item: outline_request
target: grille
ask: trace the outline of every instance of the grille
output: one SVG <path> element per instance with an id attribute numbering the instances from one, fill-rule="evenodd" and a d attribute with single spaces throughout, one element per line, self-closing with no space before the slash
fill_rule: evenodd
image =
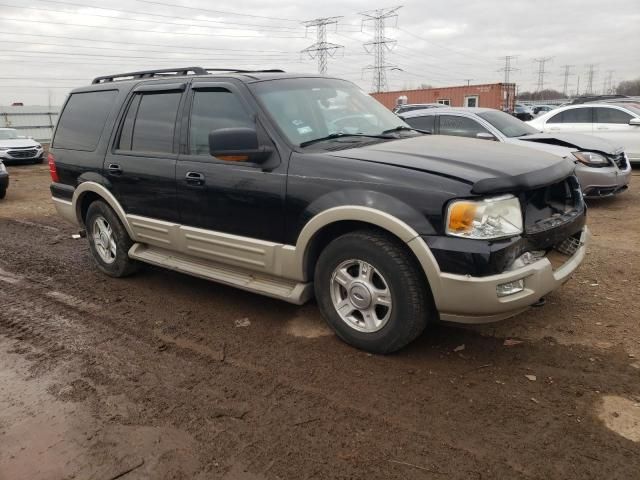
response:
<path id="1" fill-rule="evenodd" d="M 625 155 L 624 152 L 623 152 L 616 155 L 613 155 L 609 157 L 617 166 L 620 170 L 626 170 L 628 166 L 628 163 Z"/>
<path id="2" fill-rule="evenodd" d="M 8 151 L 8 154 L 13 158 L 19 159 L 27 158 L 31 158 L 36 156 L 36 149 L 22 149 L 18 150 L 12 150 Z"/>

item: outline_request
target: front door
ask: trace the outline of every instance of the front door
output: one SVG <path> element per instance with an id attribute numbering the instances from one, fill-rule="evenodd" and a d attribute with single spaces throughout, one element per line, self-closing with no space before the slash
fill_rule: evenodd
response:
<path id="1" fill-rule="evenodd" d="M 109 151 L 105 157 L 104 172 L 109 182 L 110 189 L 120 203 L 127 214 L 135 215 L 168 221 L 177 221 L 175 168 L 177 160 L 176 122 L 185 84 L 169 84 L 165 86 L 153 83 L 134 92 L 123 115 L 115 141 L 113 151 Z"/>
<path id="2" fill-rule="evenodd" d="M 262 142 L 270 142 L 256 123 L 256 107 L 251 98 L 243 97 L 244 87 L 230 82 L 194 81 L 188 100 L 188 127 L 184 128 L 185 152 L 180 155 L 176 171 L 178 200 L 181 223 L 187 226 L 196 227 L 214 232 L 276 242 L 282 242 L 284 234 L 284 203 L 286 183 L 286 165 L 282 164 L 275 148 L 271 158 L 265 163 L 255 164 L 219 159 L 209 154 L 208 136 L 211 131 L 224 128 L 247 127 L 257 129 Z"/>

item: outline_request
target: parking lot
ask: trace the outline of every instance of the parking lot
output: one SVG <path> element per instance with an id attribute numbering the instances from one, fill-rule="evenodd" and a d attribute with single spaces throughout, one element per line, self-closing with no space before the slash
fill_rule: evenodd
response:
<path id="1" fill-rule="evenodd" d="M 638 478 L 640 463 L 640 175 L 636 168 L 629 191 L 615 198 L 589 202 L 589 223 L 593 236 L 587 259 L 571 281 L 546 299 L 546 305 L 499 324 L 468 328 L 433 325 L 419 340 L 392 356 L 374 356 L 341 343 L 324 325 L 314 304 L 299 307 L 149 266 L 133 277 L 115 280 L 96 271 L 85 240 L 72 240 L 73 228 L 59 222 L 49 198 L 47 165 L 9 167 L 12 183 L 6 199 L 0 203 L 0 479 L 219 478 L 245 480 L 286 478 L 449 479 L 546 478 L 581 479 Z"/>

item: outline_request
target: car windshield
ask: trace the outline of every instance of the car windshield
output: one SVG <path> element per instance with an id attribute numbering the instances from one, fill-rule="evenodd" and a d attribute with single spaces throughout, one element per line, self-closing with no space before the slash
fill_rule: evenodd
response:
<path id="1" fill-rule="evenodd" d="M 297 146 L 330 136 L 334 139 L 343 136 L 370 136 L 381 135 L 398 127 L 410 128 L 405 122 L 351 82 L 336 79 L 314 78 L 297 78 L 260 82 L 252 85 L 252 89 L 264 107 L 291 143 Z"/>
<path id="2" fill-rule="evenodd" d="M 17 133 L 17 131 L 13 129 L 0 129 L 0 140 L 18 139 Z"/>
<path id="3" fill-rule="evenodd" d="M 504 112 L 495 110 L 479 113 L 478 115 L 482 118 L 490 123 L 504 135 L 509 138 L 525 136 L 531 134 L 539 133 L 539 131 L 522 121 Z"/>

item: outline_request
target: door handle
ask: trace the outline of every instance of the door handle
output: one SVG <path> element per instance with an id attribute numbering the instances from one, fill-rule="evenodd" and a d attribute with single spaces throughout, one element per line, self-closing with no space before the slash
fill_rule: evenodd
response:
<path id="1" fill-rule="evenodd" d="M 113 163 L 108 165 L 108 170 L 109 174 L 114 175 L 119 175 L 123 173 L 121 166 L 118 164 L 113 164 Z"/>
<path id="2" fill-rule="evenodd" d="M 597 130 L 609 130 L 609 128 L 607 127 L 597 127 Z"/>
<path id="3" fill-rule="evenodd" d="M 200 186 L 204 185 L 205 181 L 205 177 L 202 173 L 196 172 L 187 172 L 185 176 L 185 179 L 188 185 L 196 186 Z"/>

